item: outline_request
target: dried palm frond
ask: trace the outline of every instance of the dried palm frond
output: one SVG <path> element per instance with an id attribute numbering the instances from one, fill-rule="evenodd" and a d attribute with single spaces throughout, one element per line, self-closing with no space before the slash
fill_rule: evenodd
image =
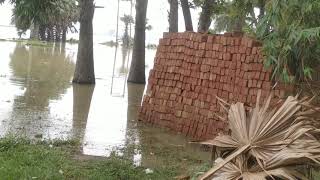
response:
<path id="1" fill-rule="evenodd" d="M 238 103 L 230 105 L 228 112 L 228 120 L 231 131 L 231 135 L 222 135 L 218 136 L 213 140 L 202 142 L 202 144 L 212 145 L 217 147 L 222 151 L 227 152 L 228 156 L 224 157 L 217 162 L 214 167 L 204 174 L 200 179 L 206 179 L 213 176 L 213 179 L 250 179 L 265 179 L 268 177 L 277 177 L 287 179 L 294 179 L 297 177 L 304 179 L 303 175 L 292 169 L 291 166 L 309 164 L 315 165 L 316 164 L 320 165 L 320 156 L 319 127 L 320 117 L 316 114 L 319 110 L 311 105 L 311 99 L 305 98 L 299 100 L 298 96 L 294 97 L 290 96 L 283 102 L 281 106 L 270 108 L 271 95 L 260 108 L 260 91 L 258 94 L 256 106 L 247 113 L 243 103 Z M 220 103 L 226 106 L 226 103 Z"/>

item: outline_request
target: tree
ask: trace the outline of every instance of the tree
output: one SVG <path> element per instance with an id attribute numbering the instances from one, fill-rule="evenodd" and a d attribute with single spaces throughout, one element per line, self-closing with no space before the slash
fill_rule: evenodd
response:
<path id="1" fill-rule="evenodd" d="M 198 31 L 199 32 L 206 32 L 208 31 L 212 21 L 211 17 L 213 13 L 215 2 L 216 4 L 215 0 L 204 0 L 203 4 L 202 5 L 202 10 L 199 18 Z"/>
<path id="2" fill-rule="evenodd" d="M 146 82 L 145 73 L 145 37 L 146 23 L 146 19 L 148 0 L 137 0 L 136 3 L 135 31 L 133 49 L 131 66 L 128 78 L 128 82 L 143 84 L 147 83 Z"/>
<path id="3" fill-rule="evenodd" d="M 178 0 L 168 0 L 170 5 L 169 18 L 168 16 L 169 26 L 169 32 L 178 32 Z"/>
<path id="4" fill-rule="evenodd" d="M 185 21 L 185 25 L 186 31 L 193 31 L 193 26 L 191 16 L 190 10 L 190 6 L 188 0 L 181 0 L 181 5 L 183 12 L 184 19 Z"/>
<path id="5" fill-rule="evenodd" d="M 73 25 L 75 23 L 78 21 L 79 11 L 75 0 L 13 0 L 8 1 L 14 5 L 13 12 L 13 16 L 12 23 L 17 27 L 18 31 L 23 33 L 29 29 L 31 30 L 30 38 L 35 39 L 47 40 L 54 41 L 59 41 L 65 38 L 61 38 L 68 28 L 72 31 L 71 28 L 75 29 Z"/>
<path id="6" fill-rule="evenodd" d="M 131 38 L 129 32 L 129 25 L 134 23 L 134 20 L 132 16 L 130 15 L 125 15 L 119 19 L 125 24 L 125 26 L 124 33 L 122 37 L 122 43 L 123 43 L 122 45 L 127 48 L 130 46 Z"/>
<path id="7" fill-rule="evenodd" d="M 254 9 L 257 7 L 260 8 L 264 5 L 260 3 L 266 2 L 263 0 L 235 0 L 231 1 L 221 0 L 217 0 L 216 4 L 214 8 L 214 12 L 213 19 L 215 23 L 214 26 L 214 31 L 217 32 L 221 32 L 225 31 L 230 32 L 230 31 L 239 32 L 247 31 L 251 32 L 255 32 L 257 24 L 259 20 L 255 13 Z"/>
<path id="8" fill-rule="evenodd" d="M 78 50 L 77 58 L 76 67 L 73 80 L 73 83 L 86 84 L 94 84 L 95 82 L 94 64 L 93 49 L 93 26 L 92 22 L 94 14 L 94 0 L 81 0 L 79 1 L 80 9 L 80 30 Z"/>

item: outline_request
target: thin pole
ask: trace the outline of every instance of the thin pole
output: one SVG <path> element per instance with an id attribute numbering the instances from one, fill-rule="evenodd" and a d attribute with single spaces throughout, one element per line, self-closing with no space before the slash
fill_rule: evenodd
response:
<path id="1" fill-rule="evenodd" d="M 130 32 L 129 31 L 130 41 L 132 38 L 132 23 L 129 23 L 129 30 Z M 133 0 L 129 1 L 131 2 L 130 12 L 130 16 L 132 17 L 133 7 Z"/>
<path id="2" fill-rule="evenodd" d="M 120 5 L 120 0 L 118 0 L 117 13 L 117 20 L 116 35 L 116 46 L 118 46 L 118 42 L 119 30 L 119 19 Z"/>
<path id="3" fill-rule="evenodd" d="M 111 89 L 111 96 L 113 92 L 114 77 L 115 71 L 115 67 L 117 56 L 118 45 L 119 27 L 119 18 L 120 4 L 120 0 L 118 0 L 117 15 L 117 20 L 116 35 L 116 45 L 114 57 L 113 70 L 112 76 Z"/>

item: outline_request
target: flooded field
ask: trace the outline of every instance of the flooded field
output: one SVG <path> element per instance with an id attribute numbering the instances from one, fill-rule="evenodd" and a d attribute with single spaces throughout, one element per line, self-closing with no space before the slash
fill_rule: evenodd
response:
<path id="1" fill-rule="evenodd" d="M 145 89 L 144 85 L 128 84 L 126 82 L 130 54 L 129 50 L 113 48 L 97 44 L 94 48 L 95 58 L 96 86 L 84 85 L 72 85 L 71 81 L 73 74 L 77 52 L 77 45 L 66 45 L 34 46 L 12 42 L 0 42 L 0 83 L 1 87 L 0 106 L 0 133 L 2 137 L 15 135 L 29 138 L 50 139 L 76 140 L 81 142 L 80 152 L 85 155 L 102 156 L 108 156 L 114 150 L 127 155 L 138 165 L 145 164 L 152 167 L 171 160 L 173 156 L 186 164 L 192 162 L 199 163 L 207 159 L 209 155 L 205 153 L 199 153 L 199 148 L 188 144 L 188 140 L 181 136 L 172 134 L 164 130 L 146 125 L 137 122 L 137 112 Z M 152 67 L 155 50 L 147 50 L 146 59 L 146 74 Z"/>

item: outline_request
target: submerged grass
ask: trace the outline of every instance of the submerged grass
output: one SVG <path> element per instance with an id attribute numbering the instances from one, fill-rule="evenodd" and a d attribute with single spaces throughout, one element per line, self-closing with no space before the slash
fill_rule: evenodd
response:
<path id="1" fill-rule="evenodd" d="M 77 143 L 71 141 L 39 142 L 35 142 L 23 139 L 6 138 L 4 139 L 0 139 L 0 175 L 1 179 L 81 179 L 113 179 L 117 180 L 126 179 L 140 179 L 172 179 L 178 174 L 175 168 L 169 166 L 156 169 L 153 169 L 153 173 L 146 174 L 145 167 L 136 167 L 132 162 L 127 159 L 113 155 L 107 158 L 77 158 L 73 155 L 77 147 Z"/>

